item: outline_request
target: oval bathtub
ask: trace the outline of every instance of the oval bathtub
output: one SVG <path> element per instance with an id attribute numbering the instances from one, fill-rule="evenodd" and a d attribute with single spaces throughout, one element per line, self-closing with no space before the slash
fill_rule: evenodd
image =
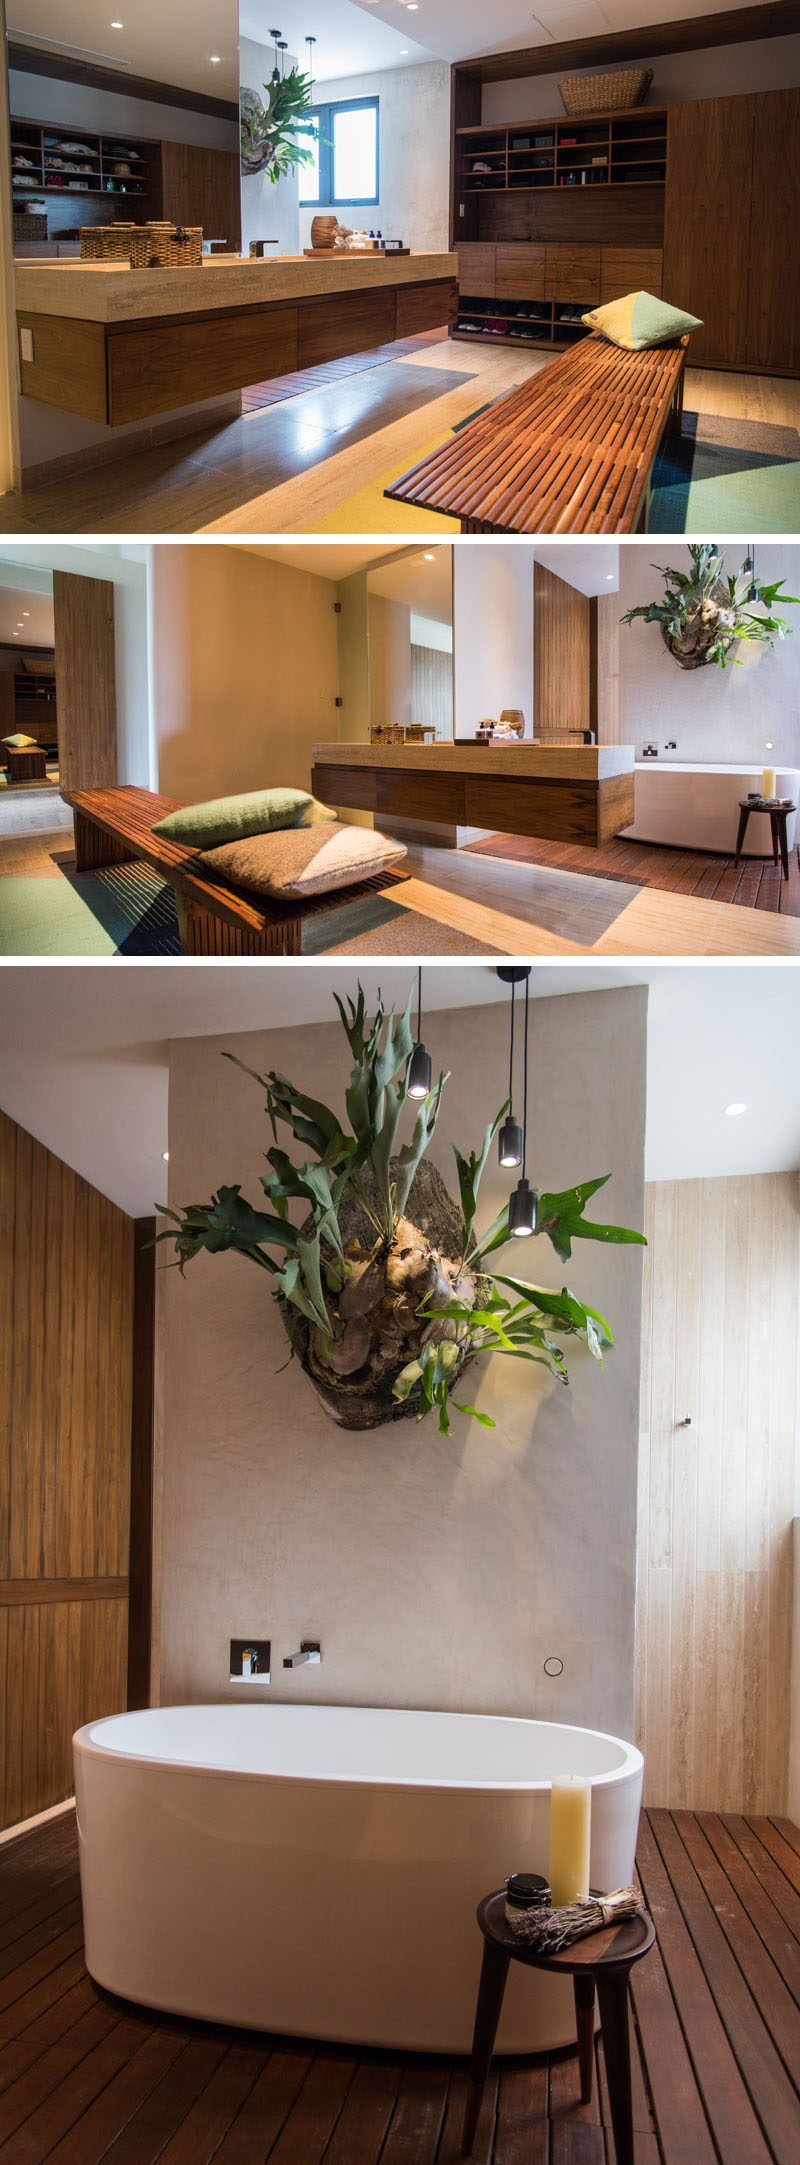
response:
<path id="1" fill-rule="evenodd" d="M 241 1707 L 225 1705 L 165 1708 L 116 1716 L 85 1726 L 73 1738 L 87 1965 L 97 1983 L 124 1997 L 171 2012 L 258 2029 L 385 2047 L 462 2052 L 469 2049 L 480 1960 L 476 1902 L 514 1870 L 547 1870 L 549 1782 L 558 1773 L 582 1773 L 592 1779 L 592 1884 L 608 1890 L 632 1877 L 644 1763 L 634 1747 L 594 1731 L 499 1717 L 278 1704 Z M 573 2041 L 575 2034 L 570 1985 L 513 1967 L 497 2049 L 529 2052 Z"/>
<path id="2" fill-rule="evenodd" d="M 632 825 L 620 831 L 622 839 L 665 844 L 680 848 L 734 854 L 739 818 L 739 800 L 760 787 L 762 769 L 733 764 L 695 765 L 658 759 L 637 760 L 635 767 L 635 818 Z M 766 816 L 750 818 L 744 855 L 771 856 L 770 824 Z M 776 795 L 797 800 L 800 777 L 799 770 L 777 767 L 776 772 Z M 790 814 L 787 824 L 788 849 L 794 847 L 796 815 Z"/>

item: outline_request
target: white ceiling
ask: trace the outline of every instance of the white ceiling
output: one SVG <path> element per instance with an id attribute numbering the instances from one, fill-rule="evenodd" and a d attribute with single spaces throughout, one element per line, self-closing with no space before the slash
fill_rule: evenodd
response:
<path id="1" fill-rule="evenodd" d="M 53 606 L 52 596 L 0 585 L 0 641 L 12 641 L 18 631 L 18 645 L 52 647 L 54 639 Z"/>
<path id="2" fill-rule="evenodd" d="M 453 61 L 499 52 L 605 36 L 612 32 L 729 11 L 733 0 L 602 0 L 602 6 L 595 0 L 551 0 L 539 0 L 535 10 L 524 0 L 495 0 L 490 11 L 483 0 L 420 0 L 416 11 L 409 13 L 407 0 L 356 0 L 356 5 L 375 22 L 394 25 L 406 19 L 431 53 Z"/>
<path id="3" fill-rule="evenodd" d="M 415 26 L 415 16 L 398 6 L 382 15 L 371 6 L 363 10 L 350 0 L 277 0 L 275 13 L 267 13 L 262 0 L 241 0 L 239 16 L 240 36 L 268 42 L 268 30 L 277 25 L 289 48 L 305 68 L 308 56 L 304 38 L 311 33 L 317 40 L 313 55 L 313 72 L 316 80 L 322 81 L 431 60 L 431 51 L 409 34 Z"/>
<path id="4" fill-rule="evenodd" d="M 236 544 L 257 554 L 337 582 L 367 567 L 398 564 L 406 553 L 416 561 L 419 551 L 412 545 L 402 550 L 387 549 L 387 541 L 353 543 L 327 542 Z M 619 583 L 619 545 L 614 541 L 533 543 L 516 540 L 492 543 L 493 549 L 528 550 L 532 564 L 536 560 L 588 596 L 617 592 Z M 452 544 L 431 544 L 441 562 L 448 561 Z M 459 549 L 486 546 L 479 538 L 460 540 Z M 378 591 L 390 591 L 382 586 Z"/>
<path id="5" fill-rule="evenodd" d="M 75 0 L 11 0 L 7 0 L 7 25 L 9 36 L 31 42 L 44 41 L 41 50 L 57 50 L 96 66 L 120 65 L 123 88 L 125 75 L 140 75 L 217 97 L 238 98 L 238 0 L 150 0 Z M 122 21 L 122 31 L 112 31 L 111 21 Z M 212 65 L 211 55 L 219 55 L 220 65 Z"/>
<path id="6" fill-rule="evenodd" d="M 0 1046 L 0 1106 L 134 1216 L 145 1215 L 164 1197 L 169 1038 L 283 1027 L 336 1018 L 331 990 L 353 994 L 360 978 L 371 1001 L 379 985 L 390 1004 L 403 1004 L 414 971 L 404 964 L 183 965 L 86 962 L 79 965 L 7 964 L 3 971 L 3 1031 Z M 797 964 L 760 962 L 748 964 L 534 965 L 533 994 L 566 996 L 628 984 L 649 985 L 647 1178 L 653 1180 L 800 1168 L 800 1002 L 797 998 Z M 436 1060 L 435 1010 L 497 1003 L 508 999 L 492 965 L 449 963 L 425 967 L 423 983 L 427 1046 Z M 743 1118 L 726 1118 L 724 1106 L 740 1099 L 748 1105 Z"/>
<path id="7" fill-rule="evenodd" d="M 268 543 L 264 544 L 236 543 L 232 545 L 281 563 L 291 568 L 327 578 L 336 584 L 388 555 L 385 542 L 342 543 L 333 539 L 329 542 Z"/>

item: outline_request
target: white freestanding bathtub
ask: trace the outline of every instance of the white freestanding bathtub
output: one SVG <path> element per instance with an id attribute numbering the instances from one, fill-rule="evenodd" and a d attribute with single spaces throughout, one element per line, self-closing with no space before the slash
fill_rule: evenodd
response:
<path id="1" fill-rule="evenodd" d="M 658 759 L 637 760 L 635 767 L 635 818 L 633 824 L 621 831 L 624 839 L 667 844 L 680 848 L 732 854 L 736 844 L 739 814 L 739 800 L 760 789 L 763 769 L 732 764 L 695 765 Z M 764 814 L 749 819 L 744 855 L 771 855 L 770 822 Z M 800 771 L 779 766 L 776 770 L 776 795 L 798 801 Z M 794 846 L 796 815 L 788 816 L 787 839 L 789 850 Z"/>
<path id="2" fill-rule="evenodd" d="M 547 1870 L 550 1780 L 564 1772 L 592 1778 L 591 1884 L 606 1889 L 629 1881 L 633 1870 L 644 1762 L 635 1747 L 593 1731 L 517 1719 L 323 1706 L 223 1705 L 164 1708 L 100 1720 L 76 1732 L 74 1752 L 87 1963 L 93 1978 L 116 1994 L 160 2009 L 247 2027 L 369 2045 L 463 2053 L 469 2048 L 482 1945 L 475 1921 L 476 1902 L 514 1870 Z M 575 2035 L 571 1986 L 513 1965 L 499 2039 L 500 2051 L 530 2051 L 571 2042 Z"/>

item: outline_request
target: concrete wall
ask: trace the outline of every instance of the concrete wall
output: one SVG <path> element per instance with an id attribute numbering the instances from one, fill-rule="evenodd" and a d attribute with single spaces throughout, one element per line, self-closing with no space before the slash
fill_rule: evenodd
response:
<path id="1" fill-rule="evenodd" d="M 654 106 L 700 98 L 732 95 L 759 90 L 779 89 L 800 83 L 800 36 L 795 35 L 682 53 L 658 55 L 640 63 L 653 68 L 654 74 L 646 103 Z M 563 111 L 556 74 L 486 84 L 483 91 L 482 116 L 485 121 L 525 121 L 558 115 Z M 596 68 L 586 67 L 568 72 L 590 74 L 604 71 L 606 62 Z"/>
<path id="2" fill-rule="evenodd" d="M 638 756 L 645 741 L 658 741 L 660 760 L 765 763 L 800 761 L 800 608 L 782 608 L 775 607 L 794 628 L 791 636 L 771 648 L 743 645 L 737 650 L 743 666 L 708 666 L 694 672 L 683 671 L 669 654 L 656 624 L 619 625 L 619 741 L 634 744 Z M 620 548 L 619 613 L 662 597 L 663 587 L 649 546 L 629 545 Z M 800 595 L 800 547 L 792 543 L 756 542 L 756 568 L 759 579 L 784 580 L 787 592 Z M 688 549 L 667 542 L 656 550 L 658 563 L 689 569 Z M 723 558 L 729 571 L 739 570 L 748 546 L 746 542 L 723 545 Z M 663 750 L 667 739 L 676 739 L 676 749 L 671 755 Z M 772 741 L 775 755 L 766 753 L 767 739 Z"/>
<path id="3" fill-rule="evenodd" d="M 163 1554 L 155 1593 L 162 1610 L 161 1697 L 172 1702 L 228 1698 L 228 1639 L 251 1631 L 273 1639 L 272 1697 L 533 1715 L 632 1733 L 641 1250 L 579 1244 L 566 1274 L 543 1239 L 514 1252 L 514 1267 L 553 1285 L 567 1281 L 608 1316 L 618 1337 L 602 1371 L 577 1349 L 566 1391 L 535 1366 L 496 1358 L 471 1370 L 468 1395 L 499 1422 L 492 1432 L 464 1419 L 449 1439 L 412 1420 L 362 1434 L 337 1429 L 323 1412 L 300 1369 L 286 1362 L 286 1341 L 266 1276 L 239 1256 L 199 1257 L 183 1280 L 172 1269 L 162 1274 L 164 1407 L 158 1479 L 163 1486 Z M 646 991 L 635 988 L 535 1001 L 531 1011 L 531 1091 L 534 1177 L 553 1188 L 613 1168 L 602 1214 L 633 1225 L 643 1223 Z M 221 1056 L 223 1039 L 174 1041 L 171 1054 L 169 1201 L 184 1201 L 236 1180 L 254 1201 L 268 1132 L 259 1088 Z M 452 1187 L 452 1139 L 468 1150 L 505 1094 L 506 1030 L 488 1029 L 483 1010 L 432 1014 L 425 1033 L 434 1064 L 452 1072 L 433 1156 Z M 335 1022 L 223 1041 L 251 1065 L 307 1077 L 327 1102 L 341 1104 L 350 1061 L 344 1036 Z M 280 1660 L 304 1636 L 320 1636 L 323 1667 L 285 1675 Z M 509 1189 L 491 1154 L 479 1222 L 488 1225 Z M 387 999 L 404 1002 L 411 972 L 388 968 L 382 981 Z M 564 1675 L 549 1681 L 542 1664 L 560 1655 Z"/>
<path id="4" fill-rule="evenodd" d="M 198 801 L 221 793 L 285 783 L 309 787 L 312 742 L 337 736 L 337 619 L 334 609 L 335 589 L 330 581 L 283 566 L 238 547 L 174 545 L 155 549 L 155 640 L 154 653 L 159 789 L 181 800 Z"/>
<path id="5" fill-rule="evenodd" d="M 379 97 L 380 199 L 377 206 L 342 208 L 339 213 L 341 223 L 382 230 L 384 237 L 400 239 L 414 250 L 436 250 L 448 248 L 449 151 L 450 137 L 450 69 L 444 61 L 317 83 L 314 91 L 320 101 L 336 101 L 375 96 Z M 300 208 L 301 247 L 308 245 L 315 208 Z"/>
<path id="6" fill-rule="evenodd" d="M 298 178 L 292 174 L 272 183 L 266 172 L 242 176 L 241 187 L 242 212 L 242 254 L 248 255 L 250 241 L 260 239 L 276 241 L 278 245 L 267 250 L 269 254 L 297 254 L 299 246 Z M 261 98 L 272 73 L 274 47 L 243 37 L 239 40 L 239 63 L 240 85 L 256 92 Z M 285 70 L 296 64 L 296 57 L 287 53 L 284 57 Z"/>
<path id="7" fill-rule="evenodd" d="M 530 550 L 513 546 L 498 549 L 495 542 L 473 543 L 454 551 L 455 736 L 471 735 L 483 717 L 498 719 L 502 708 L 519 707 L 524 711 L 527 737 L 533 734 L 533 560 Z"/>

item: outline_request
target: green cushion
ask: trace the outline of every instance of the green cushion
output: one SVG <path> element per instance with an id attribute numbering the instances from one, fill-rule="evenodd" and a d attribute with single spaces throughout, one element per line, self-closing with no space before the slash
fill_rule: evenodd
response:
<path id="1" fill-rule="evenodd" d="M 211 848 L 256 834 L 308 824 L 315 820 L 336 817 L 306 791 L 285 787 L 275 788 L 229 796 L 178 809 L 156 823 L 152 831 L 156 834 L 196 849 Z"/>
<path id="2" fill-rule="evenodd" d="M 585 313 L 581 319 L 588 328 L 600 331 L 610 342 L 627 350 L 639 350 L 679 339 L 683 334 L 701 326 L 701 320 L 644 291 L 638 291 Z"/>
<path id="3" fill-rule="evenodd" d="M 25 748 L 37 748 L 37 740 L 23 733 L 17 733 L 2 739 L 3 744 L 8 747 L 20 749 Z"/>

